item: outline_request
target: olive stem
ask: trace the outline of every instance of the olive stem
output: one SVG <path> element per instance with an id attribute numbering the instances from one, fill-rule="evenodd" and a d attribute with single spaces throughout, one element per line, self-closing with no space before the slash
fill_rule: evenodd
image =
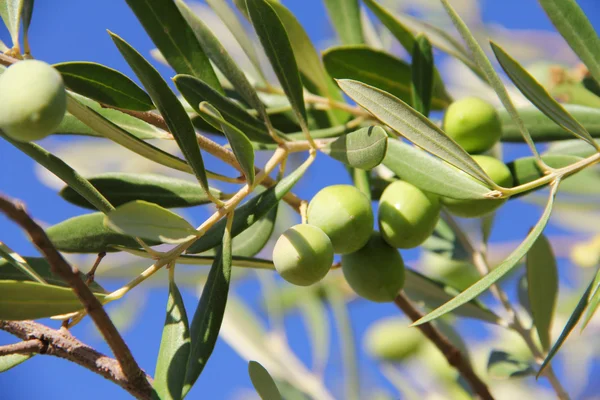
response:
<path id="1" fill-rule="evenodd" d="M 416 326 L 440 351 L 444 356 L 450 365 L 455 368 L 468 383 L 472 389 L 481 399 L 487 400 L 494 399 L 487 386 L 473 370 L 469 362 L 463 356 L 459 349 L 458 349 L 437 329 L 430 322 Z M 418 311 L 403 292 L 400 292 L 393 301 L 413 322 L 417 321 L 423 317 L 422 313 Z"/>

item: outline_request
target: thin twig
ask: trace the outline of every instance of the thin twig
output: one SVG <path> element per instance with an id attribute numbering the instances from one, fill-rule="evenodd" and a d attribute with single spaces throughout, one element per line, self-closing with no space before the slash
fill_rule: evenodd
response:
<path id="1" fill-rule="evenodd" d="M 140 368 L 131 353 L 127 345 L 112 322 L 99 301 L 80 277 L 77 270 L 71 267 L 56 249 L 44 231 L 26 212 L 23 205 L 19 203 L 15 203 L 0 195 L 0 209 L 6 216 L 19 225 L 26 231 L 33 243 L 49 262 L 52 272 L 64 279 L 69 285 L 77 296 L 120 363 L 124 374 L 130 382 L 141 390 L 147 391 L 151 390 L 145 374 Z"/>
<path id="2" fill-rule="evenodd" d="M 89 286 L 93 281 L 94 283 L 95 275 L 96 271 L 100 264 L 102 260 L 106 255 L 106 252 L 102 252 L 98 253 L 96 260 L 90 271 L 86 274 L 86 282 L 84 283 Z"/>
<path id="3" fill-rule="evenodd" d="M 468 383 L 472 389 L 481 399 L 488 400 L 493 398 L 487 386 L 477 375 L 473 370 L 469 362 L 463 356 L 459 349 L 454 346 L 441 332 L 430 323 L 427 323 L 416 326 L 440 351 L 444 356 L 450 365 L 455 368 Z M 405 294 L 401 292 L 396 297 L 394 301 L 397 306 L 414 322 L 422 318 L 422 313 L 417 310 L 410 301 Z"/>
<path id="4" fill-rule="evenodd" d="M 30 340 L 25 340 L 18 343 L 8 345 L 0 346 L 0 356 L 3 356 L 15 354 L 23 354 L 40 353 L 44 353 L 46 345 L 42 340 L 38 339 L 28 339 Z"/>
<path id="5" fill-rule="evenodd" d="M 16 350 L 11 354 L 45 354 L 65 359 L 75 363 L 117 384 L 127 391 L 137 399 L 152 399 L 152 392 L 149 384 L 140 386 L 129 380 L 123 372 L 119 362 L 99 352 L 78 340 L 64 331 L 55 330 L 33 321 L 0 321 L 0 329 L 9 333 L 23 340 L 22 344 L 18 344 L 0 347 L 4 349 L 11 347 Z M 27 353 L 19 351 L 17 345 L 21 345 L 23 349 L 28 348 Z M 151 378 L 145 375 L 145 382 L 151 382 Z"/>

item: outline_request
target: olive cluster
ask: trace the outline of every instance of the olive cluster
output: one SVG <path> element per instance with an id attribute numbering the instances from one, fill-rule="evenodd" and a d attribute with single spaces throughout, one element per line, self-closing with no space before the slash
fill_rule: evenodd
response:
<path id="1" fill-rule="evenodd" d="M 404 263 L 398 249 L 407 249 L 419 246 L 432 234 L 438 222 L 443 206 L 449 212 L 461 217 L 474 218 L 488 214 L 502 205 L 506 199 L 489 199 L 469 200 L 446 198 L 425 191 L 406 181 L 397 180 L 386 187 L 379 200 L 378 219 L 379 231 L 373 231 L 374 219 L 370 199 L 352 185 L 336 185 L 327 187 L 318 192 L 310 202 L 307 212 L 307 223 L 294 226 L 285 232 L 276 243 L 273 254 L 274 265 L 282 277 L 291 283 L 304 286 L 314 284 L 323 278 L 331 268 L 334 254 L 340 254 L 343 274 L 350 287 L 360 296 L 375 302 L 388 302 L 393 300 L 404 284 Z M 475 161 L 492 180 L 502 187 L 510 187 L 513 181 L 511 173 L 503 162 L 489 155 L 474 154 L 488 151 L 497 143 L 501 135 L 500 119 L 493 106 L 477 98 L 466 98 L 452 104 L 447 110 L 443 123 L 445 132 L 467 151 L 472 154 Z"/>

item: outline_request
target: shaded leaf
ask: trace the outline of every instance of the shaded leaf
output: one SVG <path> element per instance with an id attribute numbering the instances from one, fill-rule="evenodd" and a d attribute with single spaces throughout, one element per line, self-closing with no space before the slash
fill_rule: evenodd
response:
<path id="1" fill-rule="evenodd" d="M 440 195 L 458 199 L 482 199 L 490 189 L 459 170 L 437 158 L 415 147 L 397 140 L 389 139 L 387 152 L 383 164 L 402 179 L 424 190 Z"/>
<path id="2" fill-rule="evenodd" d="M 146 89 L 164 119 L 170 131 L 203 188 L 208 192 L 209 187 L 202 157 L 193 126 L 190 119 L 183 106 L 157 71 L 132 47 L 127 42 L 111 32 L 112 39 L 123 56 L 134 71 Z M 166 2 L 176 8 L 171 0 L 160 0 L 160 4 Z M 163 26 L 159 26 L 163 31 Z M 159 11 L 166 12 L 169 10 Z"/>
<path id="3" fill-rule="evenodd" d="M 134 200 L 143 200 L 155 203 L 166 208 L 188 207 L 210 203 L 210 200 L 203 189 L 196 183 L 180 179 L 154 174 L 118 173 L 106 173 L 93 176 L 88 178 L 89 182 L 114 206 L 119 206 Z M 66 186 L 59 192 L 60 196 L 71 203 L 86 208 L 95 208 L 70 187 Z M 223 193 L 211 187 L 211 194 L 218 199 L 225 199 Z"/>
<path id="4" fill-rule="evenodd" d="M 8 355 L 0 356 L 0 373 L 5 372 L 15 367 L 31 358 L 35 354 L 10 354 Z"/>
<path id="5" fill-rule="evenodd" d="M 465 150 L 428 119 L 401 100 L 384 91 L 357 81 L 349 80 L 339 80 L 338 83 L 344 92 L 385 124 L 418 146 L 476 178 L 491 185 L 495 185 Z"/>
<path id="6" fill-rule="evenodd" d="M 538 222 L 519 246 L 503 261 L 485 276 L 448 302 L 429 313 L 414 323 L 413 325 L 419 325 L 435 319 L 449 312 L 475 298 L 486 290 L 493 284 L 513 269 L 527 252 L 542 233 L 550 217 L 554 203 L 555 196 L 560 182 L 554 182 L 551 188 L 549 198 L 543 213 Z"/>
<path id="7" fill-rule="evenodd" d="M 98 63 L 88 62 L 66 62 L 53 65 L 61 74 L 65 83 L 72 91 L 97 101 L 104 104 L 129 110 L 146 111 L 154 109 L 154 105 L 148 95 L 141 88 L 125 75 L 118 71 Z"/>
<path id="8" fill-rule="evenodd" d="M 324 52 L 323 61 L 330 76 L 337 79 L 352 79 L 377 88 L 399 98 L 406 103 L 410 103 L 412 99 L 411 76 L 411 66 L 403 61 L 385 52 L 364 46 L 342 46 L 331 48 Z M 440 83 L 435 82 L 432 100 L 432 108 L 440 110 L 450 105 L 450 100 Z"/>
<path id="9" fill-rule="evenodd" d="M 360 44 L 364 43 L 363 31 L 360 16 L 360 8 L 358 0 L 325 0 L 324 3 L 333 26 L 339 38 L 343 44 Z"/>
<path id="10" fill-rule="evenodd" d="M 153 387 L 161 400 L 171 399 L 176 400 L 182 399 L 182 390 L 190 353 L 191 344 L 188 320 L 183 300 L 174 279 L 174 265 L 170 265 L 169 276 L 169 292 L 166 317 L 163 330 L 159 352 L 156 363 Z"/>
<path id="11" fill-rule="evenodd" d="M 412 83 L 411 87 L 412 101 L 412 107 L 427 117 L 431 108 L 434 80 L 434 63 L 431 45 L 426 36 L 420 35 L 416 37 L 414 46 L 412 50 L 412 63 L 411 67 L 412 75 Z"/>
<path id="12" fill-rule="evenodd" d="M 521 377 L 532 375 L 536 372 L 535 371 L 530 363 L 519 359 L 513 355 L 503 351 L 497 350 L 493 350 L 490 354 L 487 366 L 488 373 L 492 379 L 505 379 Z"/>
<path id="13" fill-rule="evenodd" d="M 593 146 L 597 146 L 585 128 L 576 120 L 548 93 L 544 87 L 517 62 L 511 57 L 499 46 L 492 42 L 491 46 L 501 66 L 513 82 L 519 89 L 535 106 L 556 123 L 574 135 L 588 142 Z"/>
<path id="14" fill-rule="evenodd" d="M 259 363 L 255 361 L 249 361 L 248 368 L 249 375 L 256 392 L 258 393 L 262 400 L 277 400 L 282 398 L 275 382 L 266 369 Z"/>
<path id="15" fill-rule="evenodd" d="M 371 169 L 380 164 L 384 158 L 387 150 L 388 137 L 384 130 L 378 126 L 370 126 L 355 131 L 345 135 L 328 144 L 320 149 L 321 151 L 335 159 L 342 162 L 351 167 L 367 170 Z"/>
<path id="16" fill-rule="evenodd" d="M 534 324 L 538 333 L 542 346 L 545 351 L 549 350 L 551 343 L 550 333 L 558 296 L 558 277 L 557 264 L 552 249 L 551 244 L 542 233 L 533 244 L 527 253 L 526 259 L 527 275 L 527 281 L 529 302 Z"/>
<path id="17" fill-rule="evenodd" d="M 194 33 L 172 0 L 127 0 L 128 4 L 162 55 L 177 73 L 193 75 L 202 80 L 218 91 L 222 92 L 222 88 L 211 65 Z M 156 103 L 156 99 L 151 95 Z"/>
<path id="18" fill-rule="evenodd" d="M 256 222 L 236 236 L 233 240 L 232 245 L 232 252 L 234 256 L 239 256 L 252 257 L 259 253 L 266 245 L 270 238 L 273 232 L 277 215 L 278 207 L 277 203 L 270 211 Z"/>
<path id="19" fill-rule="evenodd" d="M 17 269 L 22 273 L 28 276 L 31 280 L 43 284 L 48 283 L 30 266 L 26 260 L 7 246 L 4 243 L 0 242 L 0 257 Z"/>
<path id="20" fill-rule="evenodd" d="M 515 185 L 520 185 L 531 182 L 544 176 L 544 173 L 539 168 L 534 157 L 528 156 L 530 157 L 522 157 L 507 163 L 507 166 L 511 171 Z M 562 168 L 582 160 L 582 158 L 577 156 L 553 154 L 551 155 L 544 155 L 542 158 L 547 165 L 553 168 Z"/>
<path id="21" fill-rule="evenodd" d="M 582 323 L 581 330 L 582 331 L 585 329 L 591 319 L 594 315 L 600 303 L 600 273 L 597 273 L 594 280 L 592 284 L 592 289 L 588 296 L 589 303 Z"/>
<path id="22" fill-rule="evenodd" d="M 190 223 L 178 215 L 156 204 L 145 201 L 135 200 L 120 206 L 106 215 L 104 222 L 108 227 L 119 233 L 126 234 L 136 237 L 141 237 L 172 244 L 184 242 L 199 235 Z"/>
<path id="23" fill-rule="evenodd" d="M 26 52 L 30 52 L 29 45 L 29 30 L 31 23 L 34 5 L 34 0 L 23 0 L 23 4 L 21 16 L 23 27 L 23 38 L 25 46 L 24 49 Z"/>
<path id="24" fill-rule="evenodd" d="M 119 245 L 127 247 L 139 248 L 139 245 L 133 237 L 115 232 L 104 225 L 104 215 L 101 213 L 92 213 L 74 217 L 61 222 L 46 229 L 46 233 L 56 248 L 60 251 L 72 253 L 92 253 L 109 252 L 116 251 L 110 246 Z M 149 245 L 154 245 L 160 242 L 150 241 L 145 242 Z"/>

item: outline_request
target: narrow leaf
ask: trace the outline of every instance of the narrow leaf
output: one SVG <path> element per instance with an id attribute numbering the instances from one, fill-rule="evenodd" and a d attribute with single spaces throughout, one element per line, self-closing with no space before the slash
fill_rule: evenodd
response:
<path id="1" fill-rule="evenodd" d="M 0 257 L 6 260 L 6 261 L 38 283 L 44 284 L 48 283 L 27 263 L 27 261 L 17 253 L 12 250 L 7 246 L 4 243 L 0 242 Z"/>
<path id="2" fill-rule="evenodd" d="M 249 376 L 256 391 L 262 400 L 278 400 L 282 399 L 281 395 L 273 379 L 265 368 L 259 363 L 255 361 L 249 361 L 248 368 Z"/>
<path id="3" fill-rule="evenodd" d="M 414 323 L 413 325 L 419 325 L 433 320 L 453 310 L 471 300 L 475 298 L 486 290 L 493 284 L 513 269 L 527 252 L 542 233 L 550 217 L 554 203 L 555 196 L 558 190 L 559 182 L 555 182 L 552 186 L 547 204 L 542 215 L 537 223 L 522 243 L 501 263 L 485 276 L 448 302 L 429 313 Z"/>
<path id="4" fill-rule="evenodd" d="M 10 354 L 8 355 L 0 356 L 0 373 L 5 372 L 15 367 L 31 358 L 35 354 Z"/>
<path id="5" fill-rule="evenodd" d="M 415 37 L 412 32 L 389 11 L 374 0 L 363 0 L 364 3 L 382 23 L 387 28 L 403 47 L 403 48 L 411 53 L 414 47 Z"/>
<path id="6" fill-rule="evenodd" d="M 268 213 L 234 238 L 232 244 L 232 252 L 234 256 L 239 256 L 252 257 L 259 253 L 267 244 L 274 230 L 278 209 L 278 204 L 276 204 Z"/>
<path id="7" fill-rule="evenodd" d="M 110 228 L 119 233 L 126 234 L 136 237 L 141 237 L 172 244 L 181 243 L 198 236 L 198 233 L 189 222 L 173 212 L 161 207 L 156 204 L 139 200 L 135 200 L 120 206 L 106 215 L 104 222 Z"/>
<path id="8" fill-rule="evenodd" d="M 183 17 L 175 4 L 172 0 L 127 0 L 128 4 L 160 52 L 177 73 L 193 75 L 202 80 L 219 92 L 223 92 L 222 88 L 212 67 L 193 31 Z M 156 99 L 151 95 L 156 103 Z"/>
<path id="9" fill-rule="evenodd" d="M 91 62 L 66 62 L 53 65 L 61 74 L 65 83 L 72 91 L 107 105 L 130 110 L 145 111 L 154 109 L 154 105 L 148 95 L 141 88 L 125 75 L 118 71 L 100 64 Z"/>
<path id="10" fill-rule="evenodd" d="M 358 0 L 325 0 L 324 2 L 331 21 L 339 38 L 343 44 L 360 44 L 364 43 L 363 31 L 360 16 L 360 8 Z"/>
<path id="11" fill-rule="evenodd" d="M 463 148 L 459 145 L 428 119 L 401 100 L 384 91 L 357 81 L 349 80 L 339 80 L 338 83 L 345 93 L 385 124 L 418 146 L 474 177 L 495 187 L 493 182 Z"/>
<path id="12" fill-rule="evenodd" d="M 592 76 L 596 81 L 600 82 L 600 60 L 597 58 L 600 53 L 600 40 L 593 26 L 575 0 L 539 0 L 540 4 L 560 34 L 588 68 Z"/>
<path id="13" fill-rule="evenodd" d="M 202 157 L 193 126 L 190 119 L 183 106 L 160 75 L 138 52 L 122 39 L 116 35 L 111 33 L 112 39 L 123 56 L 134 71 L 148 92 L 160 113 L 164 118 L 167 125 L 203 188 L 208 192 L 209 187 Z M 166 2 L 176 8 L 171 0 L 159 0 L 160 3 Z M 165 28 L 159 26 L 161 31 Z"/>
<path id="14" fill-rule="evenodd" d="M 499 46 L 492 42 L 491 43 L 492 48 L 500 64 L 509 77 L 526 97 L 541 111 L 558 125 L 562 127 L 574 135 L 586 141 L 596 148 L 596 145 L 588 131 L 563 108 L 546 90 L 546 89 L 515 60 L 511 57 Z"/>
<path id="15" fill-rule="evenodd" d="M 3 0 L 0 4 L 0 14 L 10 34 L 13 43 L 13 47 L 19 47 L 19 36 L 22 12 L 24 0 Z"/>
<path id="16" fill-rule="evenodd" d="M 253 185 L 255 176 L 254 158 L 254 150 L 252 144 L 246 135 L 234 126 L 226 121 L 215 107 L 205 101 L 200 104 L 201 116 L 209 123 L 224 133 L 238 162 L 244 174 L 249 185 Z"/>
<path id="17" fill-rule="evenodd" d="M 434 63 L 431 45 L 426 36 L 420 35 L 416 38 L 412 53 L 412 85 L 411 89 L 412 99 L 412 104 L 413 108 L 422 114 L 427 117 L 431 107 L 434 78 Z"/>
<path id="18" fill-rule="evenodd" d="M 106 173 L 93 176 L 88 178 L 89 182 L 112 204 L 116 207 L 134 200 L 142 200 L 152 202 L 166 208 L 173 208 L 188 207 L 210 203 L 210 200 L 203 189 L 196 183 L 163 175 L 124 173 Z M 86 208 L 96 208 L 70 187 L 66 186 L 59 193 L 61 197 L 73 204 Z M 214 197 L 221 199 L 225 198 L 224 194 L 218 190 L 211 188 L 211 192 Z"/>
<path id="19" fill-rule="evenodd" d="M 493 350 L 490 354 L 487 366 L 488 374 L 494 379 L 506 379 L 522 377 L 535 374 L 535 371 L 529 362 L 521 360 L 513 355 L 503 351 L 497 350 Z"/>
<path id="20" fill-rule="evenodd" d="M 234 216 L 230 214 L 227 218 L 221 246 L 217 252 L 217 256 L 212 266 L 191 325 L 192 346 L 183 391 L 183 397 L 187 394 L 202 372 L 212 353 L 218 337 L 226 307 L 230 284 L 232 262 L 231 245 L 232 234 L 231 225 Z"/>
<path id="21" fill-rule="evenodd" d="M 345 135 L 328 144 L 320 149 L 321 151 L 335 159 L 340 161 L 351 167 L 366 170 L 372 169 L 383 161 L 387 150 L 388 137 L 384 130 L 378 126 L 372 126 L 360 129 Z"/>
<path id="22" fill-rule="evenodd" d="M 594 315 L 600 303 L 600 272 L 598 272 L 592 284 L 592 289 L 589 294 L 588 299 L 589 303 L 584 317 L 581 326 L 581 332 L 585 329 L 591 319 Z"/>
<path id="23" fill-rule="evenodd" d="M 33 13 L 34 4 L 34 0 L 23 0 L 23 4 L 21 16 L 23 27 L 23 33 L 24 49 L 26 53 L 30 53 L 29 42 L 29 30 Z"/>
<path id="24" fill-rule="evenodd" d="M 188 319 L 182 297 L 174 279 L 174 273 L 175 265 L 169 265 L 169 292 L 166 317 L 163 329 L 160 347 L 155 370 L 153 387 L 161 400 L 181 400 L 183 385 L 190 354 L 191 343 L 189 329 Z"/>
<path id="25" fill-rule="evenodd" d="M 529 250 L 526 257 L 527 276 L 527 280 L 529 303 L 534 323 L 543 348 L 547 352 L 551 345 L 551 339 L 550 335 L 558 294 L 558 277 L 557 264 L 552 249 L 551 245 L 547 238 L 542 234 L 537 239 Z"/>
<path id="26" fill-rule="evenodd" d="M 387 153 L 382 163 L 398 177 L 424 190 L 440 195 L 458 199 L 482 199 L 491 190 L 483 184 L 445 162 L 415 147 L 398 140 L 389 139 Z"/>

